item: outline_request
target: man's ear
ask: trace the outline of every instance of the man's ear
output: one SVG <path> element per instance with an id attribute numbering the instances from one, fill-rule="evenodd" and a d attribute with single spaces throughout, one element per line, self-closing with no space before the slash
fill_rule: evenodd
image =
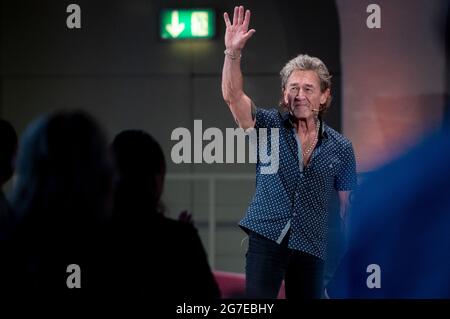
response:
<path id="1" fill-rule="evenodd" d="M 321 95 L 320 100 L 320 104 L 323 105 L 325 104 L 330 94 L 330 90 L 328 87 Z"/>
<path id="2" fill-rule="evenodd" d="M 283 97 L 283 101 L 285 105 L 289 105 L 289 102 L 288 97 L 286 93 L 286 91 L 283 87 L 281 90 L 281 93 Z"/>

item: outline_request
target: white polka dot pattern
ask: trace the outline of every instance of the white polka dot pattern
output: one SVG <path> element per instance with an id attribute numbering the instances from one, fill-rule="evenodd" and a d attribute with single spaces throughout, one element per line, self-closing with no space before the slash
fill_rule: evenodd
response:
<path id="1" fill-rule="evenodd" d="M 242 228 L 252 230 L 274 241 L 278 239 L 283 229 L 290 220 L 291 224 L 291 233 L 288 247 L 309 253 L 322 259 L 326 257 L 328 215 L 327 206 L 333 192 L 351 190 L 356 186 L 356 169 L 355 158 L 351 142 L 345 137 L 328 126 L 322 120 L 321 129 L 321 137 L 311 156 L 311 160 L 301 173 L 298 163 L 298 146 L 287 114 L 282 114 L 276 109 L 269 110 L 257 108 L 255 129 L 267 128 L 267 149 L 270 149 L 270 128 L 279 128 L 279 170 L 274 174 L 261 174 L 261 164 L 258 157 L 256 168 L 256 190 L 246 214 L 239 224 Z"/>

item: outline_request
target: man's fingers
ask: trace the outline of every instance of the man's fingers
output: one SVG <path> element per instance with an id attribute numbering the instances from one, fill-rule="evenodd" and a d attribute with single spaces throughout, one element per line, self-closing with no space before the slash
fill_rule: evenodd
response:
<path id="1" fill-rule="evenodd" d="M 243 26 L 246 30 L 248 28 L 250 20 L 250 10 L 246 10 L 245 17 L 243 22 Z"/>
<path id="2" fill-rule="evenodd" d="M 231 26 L 231 23 L 228 15 L 226 11 L 224 14 L 224 19 L 226 26 L 227 27 Z"/>
<path id="3" fill-rule="evenodd" d="M 246 41 L 257 31 L 254 29 L 252 29 L 248 31 L 244 36 L 245 41 Z"/>
<path id="4" fill-rule="evenodd" d="M 237 25 L 238 21 L 239 8 L 237 7 L 234 8 L 233 21 L 233 26 Z"/>
<path id="5" fill-rule="evenodd" d="M 243 23 L 244 13 L 244 7 L 242 6 L 239 7 L 238 21 L 238 25 L 241 25 Z"/>

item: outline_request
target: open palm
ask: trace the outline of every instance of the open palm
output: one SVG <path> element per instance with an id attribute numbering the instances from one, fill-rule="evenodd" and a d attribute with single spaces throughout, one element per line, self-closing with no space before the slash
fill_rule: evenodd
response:
<path id="1" fill-rule="evenodd" d="M 234 7 L 233 22 L 232 24 L 227 13 L 224 13 L 224 18 L 226 26 L 225 41 L 225 45 L 226 49 L 239 50 L 243 49 L 248 39 L 255 33 L 255 29 L 248 30 L 250 19 L 250 10 L 246 10 L 244 17 L 244 6 Z"/>

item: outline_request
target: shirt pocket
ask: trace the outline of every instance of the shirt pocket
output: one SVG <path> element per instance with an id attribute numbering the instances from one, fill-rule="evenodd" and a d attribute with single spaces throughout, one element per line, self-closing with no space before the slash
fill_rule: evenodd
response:
<path id="1" fill-rule="evenodd" d="M 327 188 L 334 185 L 334 180 L 341 164 L 340 158 L 334 156 L 327 159 L 325 160 L 323 164 L 319 166 L 316 172 L 316 173 L 323 184 L 323 187 Z"/>
<path id="2" fill-rule="evenodd" d="M 336 176 L 339 169 L 341 165 L 341 161 L 338 157 L 334 156 L 328 160 L 325 166 L 327 176 L 332 176 L 333 178 Z"/>
<path id="3" fill-rule="evenodd" d="M 334 189 L 335 180 L 338 172 L 340 168 L 341 162 L 338 157 L 332 156 L 324 160 L 321 164 L 316 166 L 314 170 L 312 178 L 312 183 L 310 183 L 310 190 L 315 196 L 318 204 L 322 209 L 326 209 L 330 195 Z"/>

